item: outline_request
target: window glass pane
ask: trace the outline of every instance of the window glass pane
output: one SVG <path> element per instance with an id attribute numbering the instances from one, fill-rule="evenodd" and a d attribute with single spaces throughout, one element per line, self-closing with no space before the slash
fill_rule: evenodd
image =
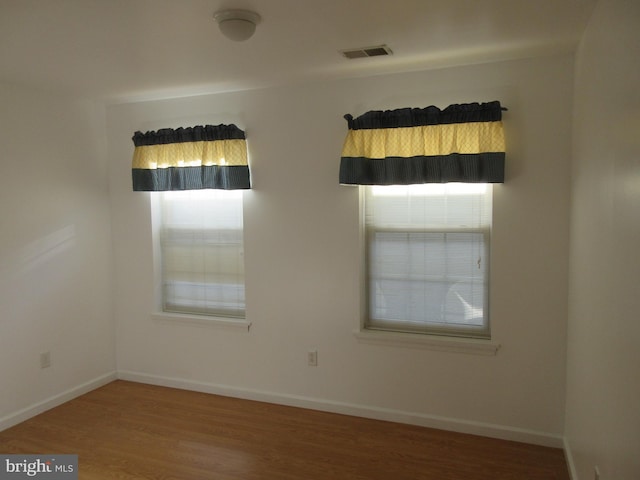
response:
<path id="1" fill-rule="evenodd" d="M 209 190 L 161 192 L 161 222 L 160 239 L 162 266 L 163 307 L 164 311 L 243 317 L 245 308 L 242 203 L 242 191 Z"/>

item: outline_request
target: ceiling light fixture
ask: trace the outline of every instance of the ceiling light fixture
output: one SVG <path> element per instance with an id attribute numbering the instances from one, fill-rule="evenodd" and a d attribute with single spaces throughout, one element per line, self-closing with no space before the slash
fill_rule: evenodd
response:
<path id="1" fill-rule="evenodd" d="M 245 41 L 252 37 L 255 31 L 257 25 L 261 20 L 261 16 L 254 12 L 246 10 L 225 10 L 214 13 L 214 18 L 217 22 L 220 30 L 224 36 L 233 41 Z"/>

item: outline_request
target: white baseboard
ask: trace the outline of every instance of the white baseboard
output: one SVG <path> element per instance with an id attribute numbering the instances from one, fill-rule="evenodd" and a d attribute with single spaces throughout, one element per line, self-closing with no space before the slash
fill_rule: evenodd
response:
<path id="1" fill-rule="evenodd" d="M 563 442 L 563 446 L 568 469 L 571 480 L 578 480 L 578 478 L 571 448 L 568 439 L 564 436 Z"/>
<path id="2" fill-rule="evenodd" d="M 129 371 L 119 371 L 106 374 L 27 407 L 4 417 L 0 418 L 0 431 L 4 430 L 117 379 L 182 389 L 283 405 L 408 424 L 527 443 L 564 449 L 571 478 L 577 480 L 570 448 L 567 440 L 561 436 L 548 433 L 493 424 L 411 412 L 334 401 L 323 399 L 215 384 L 184 379 L 167 377 Z"/>
<path id="3" fill-rule="evenodd" d="M 5 430 L 37 415 L 66 402 L 117 379 L 117 375 L 115 371 L 96 378 L 58 394 L 24 408 L 16 412 L 0 418 L 0 431 Z"/>
<path id="4" fill-rule="evenodd" d="M 174 378 L 129 371 L 118 371 L 118 378 L 124 380 L 239 398 L 342 414 L 420 426 L 533 444 L 563 449 L 563 437 L 559 435 L 499 425 L 403 411 L 334 401 L 294 395 L 208 383 L 178 378 Z"/>

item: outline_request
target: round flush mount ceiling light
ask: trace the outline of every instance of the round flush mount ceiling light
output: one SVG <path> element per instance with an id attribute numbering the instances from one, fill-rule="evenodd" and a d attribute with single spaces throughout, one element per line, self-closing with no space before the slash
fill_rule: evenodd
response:
<path id="1" fill-rule="evenodd" d="M 219 28 L 223 35 L 233 41 L 244 41 L 250 38 L 254 33 L 257 25 L 261 19 L 260 15 L 254 12 L 246 10 L 224 10 L 214 14 L 214 19 L 217 21 Z"/>

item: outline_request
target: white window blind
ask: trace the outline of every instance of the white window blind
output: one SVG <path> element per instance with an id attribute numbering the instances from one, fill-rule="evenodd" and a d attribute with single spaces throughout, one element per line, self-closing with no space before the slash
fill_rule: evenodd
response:
<path id="1" fill-rule="evenodd" d="M 161 222 L 160 237 L 163 307 L 163 311 L 221 316 L 244 317 L 245 309 L 242 190 L 193 190 L 189 191 L 170 191 L 160 193 Z"/>
<path id="2" fill-rule="evenodd" d="M 365 186 L 365 227 L 366 233 L 368 314 L 365 327 L 374 329 L 489 338 L 488 307 L 488 259 L 491 221 L 491 186 L 484 184 L 465 184 L 450 183 L 401 186 Z"/>

